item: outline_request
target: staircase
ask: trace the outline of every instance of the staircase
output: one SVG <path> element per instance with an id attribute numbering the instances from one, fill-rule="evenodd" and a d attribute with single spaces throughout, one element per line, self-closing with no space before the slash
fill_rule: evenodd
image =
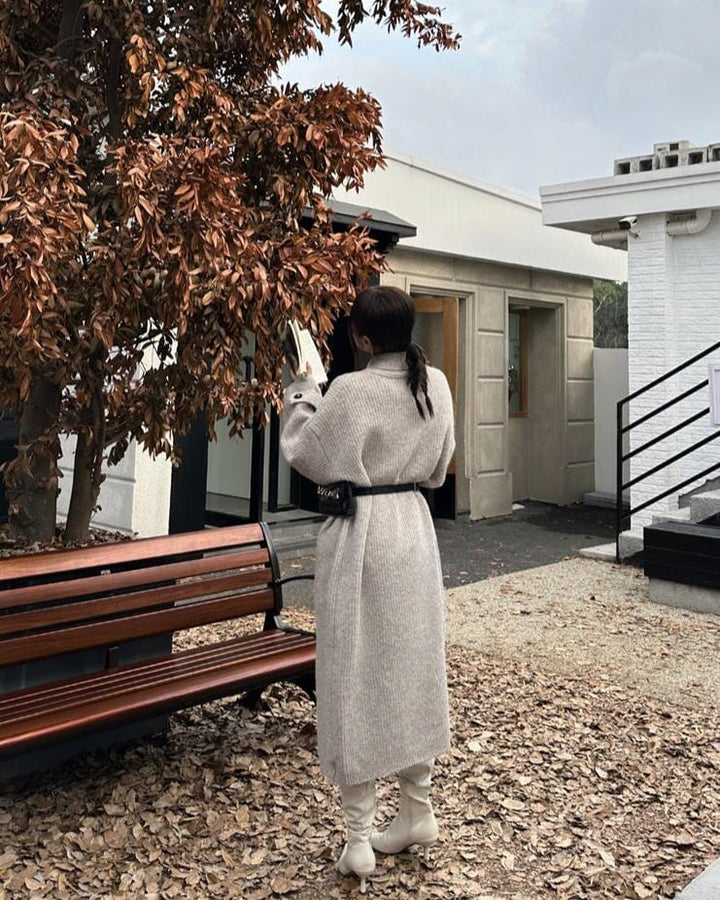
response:
<path id="1" fill-rule="evenodd" d="M 720 480 L 716 474 L 720 467 L 720 449 L 710 455 L 705 451 L 698 463 L 699 451 L 720 438 L 720 428 L 710 424 L 710 407 L 703 402 L 703 391 L 707 392 L 709 383 L 708 376 L 695 380 L 700 369 L 706 370 L 708 356 L 720 350 L 719 341 L 618 402 L 617 409 L 616 500 L 616 535 L 615 556 L 617 561 L 636 555 L 643 550 L 643 526 L 672 522 L 688 525 L 707 524 L 717 527 L 714 520 L 720 513 Z M 654 476 L 681 462 L 685 471 L 697 464 L 699 469 L 671 486 L 645 497 L 638 504 L 633 497 L 629 508 L 623 508 L 623 493 L 646 482 Z M 652 408 L 633 421 L 628 421 L 629 404 L 661 385 L 671 386 L 673 379 L 687 381 L 692 376 L 692 385 Z M 626 453 L 623 441 L 633 430 L 650 422 L 662 430 Z M 633 469 L 641 473 L 623 481 L 623 464 L 630 459 L 634 460 Z M 695 425 L 695 439 L 678 449 L 678 438 L 688 436 Z M 646 511 L 645 520 L 629 529 L 633 516 Z M 668 429 L 660 418 L 666 412 L 674 423 Z M 652 511 L 664 499 L 671 508 Z M 637 463 L 642 458 L 648 461 L 646 466 Z M 671 452 L 667 442 L 674 438 Z M 700 427 L 703 435 L 696 439 Z"/>

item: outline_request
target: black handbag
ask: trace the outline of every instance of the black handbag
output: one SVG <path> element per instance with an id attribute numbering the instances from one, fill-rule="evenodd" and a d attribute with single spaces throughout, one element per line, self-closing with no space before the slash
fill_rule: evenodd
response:
<path id="1" fill-rule="evenodd" d="M 319 511 L 323 515 L 343 517 L 353 517 L 356 512 L 356 499 L 353 493 L 353 486 L 351 482 L 344 481 L 326 485 L 317 485 L 317 492 Z"/>

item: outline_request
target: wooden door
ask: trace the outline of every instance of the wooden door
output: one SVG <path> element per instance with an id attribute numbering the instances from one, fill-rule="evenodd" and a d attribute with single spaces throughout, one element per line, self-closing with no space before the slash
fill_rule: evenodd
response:
<path id="1" fill-rule="evenodd" d="M 457 415 L 457 404 L 459 369 L 459 297 L 413 297 L 417 316 L 413 338 L 422 346 L 431 365 L 442 370 L 446 376 L 452 394 L 454 407 Z M 427 492 L 427 499 L 434 516 L 441 518 L 456 518 L 456 494 L 455 489 L 456 467 L 456 459 L 454 455 L 448 468 L 448 474 L 445 484 L 441 488 Z"/>

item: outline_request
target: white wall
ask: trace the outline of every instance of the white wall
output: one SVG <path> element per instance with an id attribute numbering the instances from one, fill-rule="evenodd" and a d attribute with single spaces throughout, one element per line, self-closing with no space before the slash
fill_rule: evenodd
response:
<path id="1" fill-rule="evenodd" d="M 629 240 L 629 343 L 631 350 L 629 365 L 629 387 L 632 392 L 720 340 L 720 214 L 716 211 L 708 227 L 700 234 L 672 237 L 666 234 L 666 213 L 639 216 L 636 227 L 638 237 Z M 632 488 L 632 505 L 636 506 L 719 460 L 717 444 L 712 443 Z M 631 402 L 631 415 L 634 421 L 659 404 L 707 377 L 707 362 L 720 362 L 720 354 L 716 354 Z M 711 425 L 707 416 L 677 435 L 671 437 L 630 461 L 632 478 L 710 433 Z M 631 447 L 636 447 L 681 421 L 708 404 L 708 390 L 704 390 L 631 432 Z M 677 500 L 672 496 L 633 517 L 633 530 L 651 522 L 652 515 L 677 508 Z"/>
<path id="2" fill-rule="evenodd" d="M 386 152 L 388 165 L 365 176 L 365 186 L 361 192 L 337 192 L 337 199 L 390 212 L 417 227 L 417 237 L 403 239 L 402 247 L 459 257 L 484 260 L 576 275 L 619 281 L 626 279 L 626 254 L 593 244 L 588 237 L 544 226 L 539 200 L 458 174 L 428 162 L 394 152 Z"/>
<path id="3" fill-rule="evenodd" d="M 102 485 L 98 502 L 100 508 L 91 521 L 91 525 L 99 528 L 128 533 L 136 532 L 141 537 L 167 534 L 169 521 L 170 493 L 172 466 L 164 457 L 153 459 L 133 441 L 125 455 L 118 465 L 104 468 L 106 478 Z M 60 494 L 58 500 L 58 515 L 60 519 L 66 518 L 72 490 L 75 437 L 61 440 L 62 455 L 60 466 L 63 476 L 60 480 Z"/>
<path id="4" fill-rule="evenodd" d="M 595 465 L 595 490 L 600 493 L 616 495 L 616 410 L 617 402 L 628 394 L 628 349 L 594 349 Z M 628 480 L 629 465 L 625 463 L 624 481 Z M 625 440 L 625 452 L 627 452 L 627 440 Z"/>

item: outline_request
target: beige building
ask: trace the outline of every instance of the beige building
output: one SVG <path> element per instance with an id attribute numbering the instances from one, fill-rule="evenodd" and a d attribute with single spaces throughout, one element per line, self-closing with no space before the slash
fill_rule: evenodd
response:
<path id="1" fill-rule="evenodd" d="M 514 501 L 529 498 L 563 505 L 577 501 L 594 488 L 593 332 L 592 279 L 626 280 L 626 255 L 591 244 L 587 237 L 542 226 L 540 202 L 397 154 L 390 154 L 387 170 L 372 174 L 363 193 L 341 199 L 388 210 L 417 227 L 417 237 L 405 239 L 388 254 L 391 270 L 381 281 L 403 288 L 415 298 L 418 312 L 417 340 L 426 348 L 432 363 L 444 369 L 456 394 L 458 448 L 448 488 L 454 492 L 454 511 L 478 518 L 508 514 Z"/>

